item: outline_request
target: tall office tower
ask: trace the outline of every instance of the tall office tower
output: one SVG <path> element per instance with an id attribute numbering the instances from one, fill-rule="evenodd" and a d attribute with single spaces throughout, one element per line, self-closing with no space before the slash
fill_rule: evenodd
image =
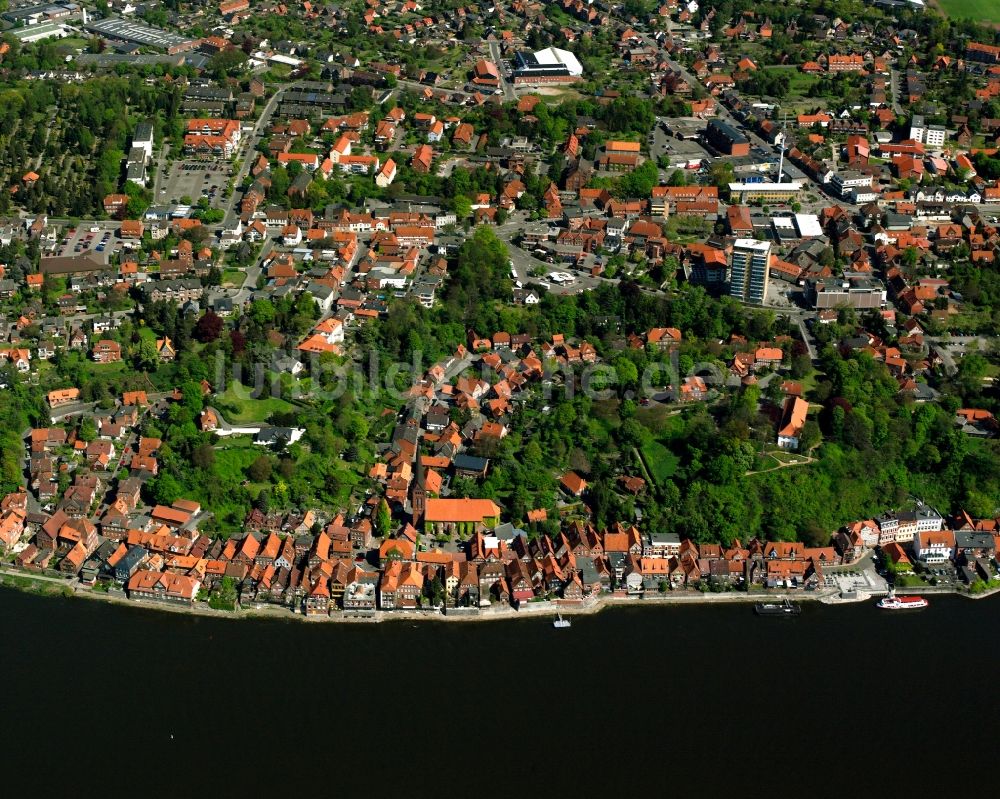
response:
<path id="1" fill-rule="evenodd" d="M 730 296 L 745 302 L 759 305 L 763 304 L 766 294 L 768 283 L 771 243 L 752 239 L 736 239 L 730 263 Z"/>

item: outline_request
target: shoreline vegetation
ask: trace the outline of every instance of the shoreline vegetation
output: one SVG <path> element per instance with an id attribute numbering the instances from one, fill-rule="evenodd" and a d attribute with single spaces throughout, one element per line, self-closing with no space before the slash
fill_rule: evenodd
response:
<path id="1" fill-rule="evenodd" d="M 731 604 L 787 600 L 830 605 L 856 604 L 872 601 L 876 595 L 862 592 L 855 598 L 842 598 L 837 591 L 752 593 L 731 591 L 718 593 L 674 592 L 638 597 L 625 597 L 606 594 L 578 603 L 565 604 L 561 601 L 528 602 L 518 609 L 508 607 L 489 607 L 470 613 L 471 608 L 438 609 L 434 608 L 395 611 L 375 611 L 368 615 L 347 615 L 343 613 L 309 616 L 282 606 L 238 607 L 234 610 L 213 609 L 206 602 L 191 606 L 130 599 L 121 592 L 112 592 L 61 582 L 57 579 L 6 571 L 0 571 L 0 587 L 46 597 L 80 598 L 142 609 L 224 619 L 257 620 L 263 619 L 342 624 L 380 623 L 395 621 L 448 622 L 470 623 L 561 616 L 592 615 L 611 608 L 681 605 Z M 922 587 L 920 592 L 933 596 L 951 595 L 977 600 L 1000 594 L 1000 587 L 974 594 L 949 588 Z M 916 588 L 900 588 L 898 594 L 917 594 Z"/>

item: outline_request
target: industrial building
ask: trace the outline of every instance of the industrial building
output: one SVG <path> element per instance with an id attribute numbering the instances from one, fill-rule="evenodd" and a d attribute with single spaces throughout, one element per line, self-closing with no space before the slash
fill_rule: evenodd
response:
<path id="1" fill-rule="evenodd" d="M 750 152 L 750 142 L 748 138 L 731 125 L 720 120 L 713 119 L 708 123 L 705 134 L 706 141 L 716 150 L 724 154 L 735 156 L 748 156 Z"/>
<path id="2" fill-rule="evenodd" d="M 22 44 L 28 44 L 53 38 L 68 38 L 74 35 L 74 30 L 66 25 L 46 22 L 13 29 L 9 32 Z"/>
<path id="3" fill-rule="evenodd" d="M 573 53 L 556 47 L 550 47 L 533 53 L 520 52 L 516 54 L 513 74 L 514 84 L 556 83 L 578 81 L 583 73 L 582 65 Z"/>
<path id="4" fill-rule="evenodd" d="M 87 22 L 84 29 L 110 39 L 139 47 L 148 47 L 172 54 L 194 49 L 196 42 L 176 34 L 118 17 L 111 17 Z"/>
<path id="5" fill-rule="evenodd" d="M 854 277 L 849 279 L 826 278 L 813 281 L 809 287 L 810 297 L 816 309 L 852 308 L 858 310 L 879 309 L 886 303 L 886 291 L 884 286 L 879 280 L 863 277 Z"/>
<path id="6" fill-rule="evenodd" d="M 52 22 L 63 21 L 79 17 L 82 11 L 78 4 L 70 2 L 64 3 L 45 3 L 9 9 L 0 14 L 0 18 L 16 25 L 20 23 L 26 26 L 32 26 Z"/>

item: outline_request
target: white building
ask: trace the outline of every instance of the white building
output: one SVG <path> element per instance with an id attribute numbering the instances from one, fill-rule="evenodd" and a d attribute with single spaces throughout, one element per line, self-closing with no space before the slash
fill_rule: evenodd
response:
<path id="1" fill-rule="evenodd" d="M 927 564 L 938 564 L 946 562 L 953 557 L 955 550 L 955 534 L 951 531 L 937 531 L 935 532 L 919 532 L 914 536 L 912 547 L 915 556 L 917 560 Z"/>
<path id="2" fill-rule="evenodd" d="M 947 131 L 943 126 L 933 125 L 926 128 L 924 142 L 929 147 L 940 147 L 944 145 L 947 137 Z"/>

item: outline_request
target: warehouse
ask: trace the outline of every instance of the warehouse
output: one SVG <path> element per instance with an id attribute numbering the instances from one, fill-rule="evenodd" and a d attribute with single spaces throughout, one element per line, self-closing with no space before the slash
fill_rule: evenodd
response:
<path id="1" fill-rule="evenodd" d="M 711 120 L 708 124 L 705 135 L 708 143 L 716 150 L 724 154 L 736 156 L 748 156 L 750 152 L 750 140 L 728 123 L 718 120 Z"/>
<path id="2" fill-rule="evenodd" d="M 814 307 L 818 309 L 828 309 L 846 307 L 861 310 L 878 309 L 886 303 L 886 291 L 884 285 L 876 279 L 862 278 L 853 278 L 848 281 L 833 278 L 817 279 L 810 285 L 810 294 Z"/>
<path id="3" fill-rule="evenodd" d="M 514 84 L 554 83 L 578 81 L 582 78 L 583 67 L 574 54 L 568 51 L 552 47 L 532 53 L 517 52 L 513 72 Z"/>
<path id="4" fill-rule="evenodd" d="M 194 49 L 196 42 L 173 33 L 121 18 L 106 18 L 89 22 L 84 26 L 87 30 L 110 39 L 142 47 L 149 47 L 172 54 Z"/>

